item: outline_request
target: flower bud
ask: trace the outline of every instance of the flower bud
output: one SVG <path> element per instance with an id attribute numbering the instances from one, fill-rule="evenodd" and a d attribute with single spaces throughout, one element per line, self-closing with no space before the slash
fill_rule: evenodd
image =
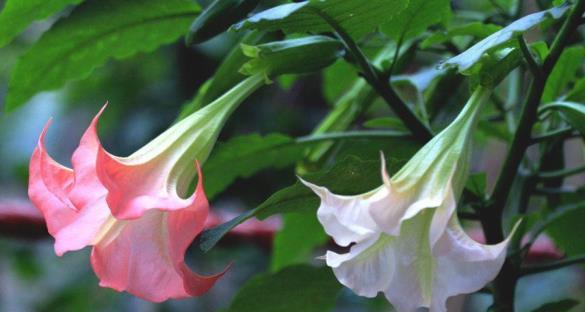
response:
<path id="1" fill-rule="evenodd" d="M 307 73 L 319 70 L 332 64 L 338 58 L 343 55 L 343 47 L 342 43 L 335 39 L 324 36 L 310 36 L 297 39 L 271 42 L 254 46 L 241 44 L 243 53 L 252 59 L 240 67 L 240 72 L 247 75 L 252 75 L 262 73 L 265 77 L 283 74 L 300 74 Z"/>

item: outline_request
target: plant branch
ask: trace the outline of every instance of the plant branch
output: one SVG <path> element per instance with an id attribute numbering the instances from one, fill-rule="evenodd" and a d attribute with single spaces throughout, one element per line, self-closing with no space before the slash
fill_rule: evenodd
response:
<path id="1" fill-rule="evenodd" d="M 344 139 L 357 138 L 406 138 L 411 137 L 410 134 L 404 132 L 384 130 L 371 130 L 369 131 L 356 131 L 334 132 L 330 132 L 319 134 L 300 137 L 296 139 L 296 143 L 308 143 L 324 141 Z"/>
<path id="2" fill-rule="evenodd" d="M 585 263 L 585 254 L 580 256 L 570 257 L 568 258 L 543 264 L 533 265 L 524 266 L 521 270 L 520 275 L 523 276 L 554 270 L 581 263 Z"/>
<path id="3" fill-rule="evenodd" d="M 387 80 L 383 79 L 383 75 L 380 74 L 367 59 L 359 47 L 351 37 L 336 21 L 320 10 L 314 9 L 315 13 L 319 15 L 322 19 L 332 27 L 338 37 L 343 43 L 346 49 L 352 56 L 360 69 L 363 76 L 366 80 L 390 107 L 395 114 L 403 121 L 406 126 L 412 133 L 416 139 L 422 142 L 428 142 L 433 136 L 431 130 L 423 123 L 406 103 L 404 103 L 391 87 Z"/>
<path id="4" fill-rule="evenodd" d="M 552 179 L 569 176 L 585 172 L 585 165 L 583 165 L 578 167 L 559 170 L 544 172 L 540 172 L 537 176 L 541 179 Z"/>
<path id="5" fill-rule="evenodd" d="M 570 36 L 574 32 L 585 9 L 585 0 L 578 0 L 565 20 L 561 29 L 553 42 L 550 52 L 544 61 L 539 74 L 534 76 L 531 82 L 525 99 L 523 103 L 519 121 L 512 141 L 509 147 L 507 156 L 498 178 L 493 192 L 487 204 L 480 209 L 481 221 L 487 243 L 492 244 L 500 242 L 504 239 L 504 233 L 502 223 L 503 212 L 514 181 L 526 150 L 531 143 L 531 134 L 533 126 L 537 119 L 537 112 L 545 85 L 549 75 L 560 56 Z M 514 298 L 516 283 L 520 273 L 519 264 L 520 258 L 516 256 L 507 258 L 499 274 L 494 282 L 494 311 L 514 311 Z"/>
<path id="6" fill-rule="evenodd" d="M 585 0 L 579 0 L 570 13 L 554 41 L 550 52 L 545 60 L 541 69 L 542 75 L 533 77 L 529 87 L 528 94 L 522 106 L 522 110 L 517 128 L 512 142 L 510 145 L 507 156 L 488 205 L 482 209 L 482 217 L 488 243 L 496 243 L 502 241 L 504 237 L 501 222 L 502 213 L 513 182 L 525 152 L 531 142 L 531 133 L 533 125 L 537 120 L 537 112 L 545 85 L 549 75 L 557 61 L 565 45 L 570 34 L 576 29 L 578 20 L 585 10 Z"/>
<path id="7" fill-rule="evenodd" d="M 532 139 L 532 144 L 535 144 L 540 143 L 544 141 L 558 137 L 571 137 L 573 134 L 573 129 L 570 127 L 565 127 L 567 128 L 563 128 L 555 130 L 535 136 Z"/>

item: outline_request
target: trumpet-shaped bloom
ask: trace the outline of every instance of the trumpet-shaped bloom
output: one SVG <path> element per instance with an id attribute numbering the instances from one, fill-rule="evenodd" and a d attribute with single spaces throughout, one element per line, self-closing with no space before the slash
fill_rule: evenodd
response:
<path id="1" fill-rule="evenodd" d="M 461 227 L 456 215 L 456 198 L 461 192 L 467 169 L 470 133 L 482 103 L 489 94 L 489 90 L 479 89 L 474 94 L 458 117 L 446 128 L 417 152 L 393 178 L 388 177 L 382 156 L 382 186 L 367 193 L 354 196 L 344 196 L 331 193 L 328 189 L 302 181 L 320 197 L 321 202 L 317 215 L 326 232 L 341 246 L 351 246 L 348 253 L 342 254 L 328 251 L 325 257 L 327 265 L 331 267 L 339 281 L 359 295 L 372 298 L 381 291 L 399 312 L 412 311 L 425 307 L 433 311 L 446 311 L 446 301 L 451 296 L 474 292 L 482 288 L 497 275 L 504 261 L 508 240 L 495 245 L 483 245 L 469 238 Z"/>
<path id="2" fill-rule="evenodd" d="M 107 152 L 102 146 L 97 134 L 98 120 L 105 107 L 97 114 L 84 134 L 72 158 L 72 169 L 60 165 L 49 156 L 45 148 L 44 139 L 49 123 L 45 126 L 30 162 L 29 195 L 32 201 L 43 213 L 49 232 L 55 239 L 55 251 L 58 255 L 92 245 L 91 262 L 101 286 L 129 292 L 144 299 L 157 302 L 172 298 L 181 298 L 201 295 L 207 291 L 225 271 L 211 276 L 201 276 L 191 271 L 184 262 L 184 255 L 191 242 L 203 229 L 209 210 L 208 203 L 203 188 L 201 172 L 198 161 L 203 161 L 207 158 L 226 119 L 245 98 L 262 84 L 263 78 L 255 76 L 245 80 L 217 100 L 174 125 L 149 143 L 128 157 L 117 157 Z M 198 172 L 199 179 L 194 193 L 185 199 L 189 184 Z"/>

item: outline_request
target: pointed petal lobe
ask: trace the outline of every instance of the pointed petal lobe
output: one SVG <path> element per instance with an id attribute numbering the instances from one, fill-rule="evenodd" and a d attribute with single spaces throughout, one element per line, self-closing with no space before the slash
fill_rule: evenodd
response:
<path id="1" fill-rule="evenodd" d="M 372 235 L 378 229 L 371 218 L 368 211 L 370 206 L 378 203 L 384 200 L 385 194 L 385 190 L 383 187 L 368 193 L 354 196 L 342 196 L 331 193 L 327 188 L 318 186 L 301 179 L 299 180 L 314 191 L 322 200 L 317 212 L 317 217 L 327 233 L 333 238 L 338 245 L 343 246 L 347 246 L 352 243 L 361 241 Z"/>

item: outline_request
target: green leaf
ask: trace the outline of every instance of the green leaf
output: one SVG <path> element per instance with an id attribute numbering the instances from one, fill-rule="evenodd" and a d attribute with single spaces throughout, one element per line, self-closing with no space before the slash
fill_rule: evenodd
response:
<path id="1" fill-rule="evenodd" d="M 208 40 L 225 31 L 234 23 L 238 22 L 254 9 L 258 4 L 260 0 L 215 0 L 194 20 L 186 37 L 186 44 L 189 45 L 197 44 Z"/>
<path id="2" fill-rule="evenodd" d="M 261 170 L 268 168 L 281 168 L 292 165 L 304 156 L 304 145 L 296 143 L 294 139 L 281 134 L 270 134 L 263 137 L 256 134 L 251 135 L 236 137 L 225 143 L 219 143 L 214 150 L 208 160 L 203 167 L 203 172 L 206 193 L 209 198 L 213 198 L 227 187 L 238 177 L 248 177 Z"/>
<path id="3" fill-rule="evenodd" d="M 162 45 L 170 43 L 185 34 L 191 21 L 199 11 L 199 7 L 191 0 L 170 0 L 166 1 L 150 0 L 90 0 L 75 8 L 69 17 L 60 20 L 35 43 L 31 49 L 21 57 L 15 66 L 9 84 L 5 108 L 10 111 L 21 105 L 37 92 L 56 89 L 64 85 L 66 81 L 85 78 L 97 67 L 103 64 L 110 58 L 119 59 L 128 57 L 138 52 L 152 51 Z"/>
<path id="4" fill-rule="evenodd" d="M 15 37 L 34 21 L 41 20 L 59 12 L 69 5 L 78 4 L 84 0 L 25 0 L 8 0 L 0 14 L 0 47 L 2 47 L 9 43 Z"/>
<path id="5" fill-rule="evenodd" d="M 504 28 L 492 34 L 474 45 L 462 53 L 446 61 L 442 66 L 449 67 L 455 67 L 462 73 L 468 73 L 468 70 L 482 58 L 487 52 L 492 51 L 506 44 L 517 36 L 531 28 L 541 23 L 549 18 L 558 19 L 564 15 L 569 6 L 557 7 L 547 10 L 528 15 L 515 21 Z"/>
<path id="6" fill-rule="evenodd" d="M 565 100 L 567 101 L 580 102 L 585 102 L 585 77 L 583 77 L 576 81 L 572 90 L 568 92 Z"/>
<path id="7" fill-rule="evenodd" d="M 361 139 L 370 142 L 377 138 L 379 142 L 382 138 L 385 142 L 394 142 L 398 140 L 405 143 L 404 146 L 411 146 L 402 140 L 405 134 L 389 131 L 361 131 L 359 132 L 351 132 L 337 133 L 332 136 L 325 134 L 296 138 L 292 138 L 282 134 L 275 133 L 264 136 L 260 136 L 256 134 L 236 137 L 227 142 L 218 144 L 203 167 L 204 183 L 207 196 L 212 199 L 238 178 L 246 178 L 262 170 L 270 168 L 283 168 L 294 164 L 305 156 L 305 148 L 326 142 L 350 140 L 354 141 L 359 139 L 362 134 Z"/>
<path id="8" fill-rule="evenodd" d="M 364 122 L 363 126 L 367 128 L 385 128 L 401 130 L 407 130 L 403 122 L 399 119 L 395 117 L 378 117 L 380 118 L 375 118 Z"/>
<path id="9" fill-rule="evenodd" d="M 337 162 L 331 169 L 305 175 L 303 179 L 315 184 L 326 187 L 334 193 L 346 195 L 359 194 L 369 191 L 381 185 L 380 160 L 362 160 L 356 157 L 348 156 L 341 161 Z M 300 182 L 296 182 L 295 184 L 279 191 L 274 194 L 256 208 L 255 216 L 260 219 L 264 219 L 275 214 L 281 213 L 298 212 L 310 212 L 315 213 L 319 203 L 319 198 L 308 188 Z M 388 167 L 390 172 L 394 172 L 400 162 L 391 158 L 388 162 Z"/>
<path id="10" fill-rule="evenodd" d="M 305 262 L 312 254 L 314 248 L 327 242 L 329 238 L 320 224 L 314 211 L 300 213 L 291 213 L 283 215 L 283 227 L 276 235 L 273 242 L 273 249 L 271 267 L 271 271 L 277 271 L 287 266 Z"/>
<path id="11" fill-rule="evenodd" d="M 454 26 L 444 31 L 437 32 L 428 37 L 420 43 L 421 48 L 424 49 L 436 44 L 440 44 L 448 41 L 455 37 L 462 36 L 470 36 L 475 38 L 482 39 L 488 36 L 501 29 L 502 27 L 498 25 L 493 24 L 489 24 L 478 22 L 473 22 L 467 24 Z"/>
<path id="12" fill-rule="evenodd" d="M 317 268 L 305 265 L 287 267 L 278 273 L 269 273 L 256 276 L 243 286 L 226 312 L 325 312 L 333 309 L 339 292 L 342 286 L 338 283 L 330 269 L 326 267 Z"/>
<path id="13" fill-rule="evenodd" d="M 581 103 L 562 101 L 554 102 L 545 106 L 540 109 L 541 113 L 548 110 L 552 110 L 559 111 L 563 117 L 572 127 L 576 129 L 585 137 L 585 104 Z"/>
<path id="14" fill-rule="evenodd" d="M 486 120 L 480 120 L 477 129 L 479 134 L 483 135 L 500 140 L 504 142 L 509 142 L 513 139 L 505 123 L 497 123 L 492 121 Z"/>
<path id="15" fill-rule="evenodd" d="M 319 14 L 324 14 L 336 21 L 347 32 L 352 36 L 358 38 L 372 31 L 377 27 L 402 11 L 408 2 L 401 0 L 371 0 L 367 1 L 359 0 L 311 0 L 302 2 L 284 4 L 256 14 L 234 26 L 235 30 L 250 29 L 269 31 L 283 30 L 288 33 L 319 33 L 331 31 L 330 27 Z"/>
<path id="16" fill-rule="evenodd" d="M 558 301 L 547 303 L 543 305 L 532 311 L 533 312 L 567 312 L 579 304 L 579 301 L 572 299 L 564 299 Z"/>
<path id="17" fill-rule="evenodd" d="M 330 66 L 323 71 L 323 82 L 322 86 L 324 95 L 328 102 L 328 103 L 333 104 L 356 83 L 359 78 L 358 74 L 353 66 L 346 61 L 341 59 Z"/>
<path id="18" fill-rule="evenodd" d="M 196 245 L 205 252 L 209 251 L 224 235 L 236 226 L 252 217 L 263 219 L 278 213 L 315 213 L 319 203 L 318 197 L 309 189 L 300 182 L 296 183 L 275 193 L 256 208 L 248 211 L 230 221 L 211 229 L 205 230 L 198 238 Z M 363 193 L 381 185 L 380 160 L 362 160 L 354 156 L 347 156 L 341 161 L 336 163 L 331 169 L 305 175 L 303 178 L 316 184 L 325 186 L 335 193 L 349 195 Z M 394 171 L 402 161 L 391 159 L 387 162 L 390 173 Z"/>
<path id="19" fill-rule="evenodd" d="M 554 241 L 557 246 L 569 256 L 585 254 L 585 240 L 575 238 L 585 237 L 585 228 L 582 224 L 585 219 L 585 201 L 582 199 L 585 198 L 585 189 L 581 189 L 570 195 L 564 195 L 561 199 L 561 206 L 556 208 L 547 218 L 543 226 Z"/>
<path id="20" fill-rule="evenodd" d="M 564 49 L 559 59 L 548 78 L 542 97 L 542 102 L 547 103 L 558 99 L 564 92 L 572 81 L 576 79 L 578 71 L 582 66 L 585 58 L 585 49 L 581 46 L 577 46 Z"/>
<path id="21" fill-rule="evenodd" d="M 396 41 L 404 41 L 416 37 L 425 31 L 428 27 L 445 21 L 449 19 L 451 14 L 450 5 L 451 0 L 409 0 L 406 9 L 399 14 L 393 16 L 390 21 L 381 26 L 381 30 L 392 39 Z"/>
<path id="22" fill-rule="evenodd" d="M 210 250 L 218 243 L 220 239 L 236 226 L 253 217 L 255 213 L 255 210 L 250 210 L 231 220 L 213 228 L 203 231 L 196 239 L 194 244 L 198 246 L 204 253 Z"/>
<path id="23" fill-rule="evenodd" d="M 486 194 L 486 173 L 484 172 L 480 172 L 478 173 L 470 174 L 468 179 L 466 183 L 466 188 L 470 191 L 476 195 L 481 198 L 485 198 Z"/>

